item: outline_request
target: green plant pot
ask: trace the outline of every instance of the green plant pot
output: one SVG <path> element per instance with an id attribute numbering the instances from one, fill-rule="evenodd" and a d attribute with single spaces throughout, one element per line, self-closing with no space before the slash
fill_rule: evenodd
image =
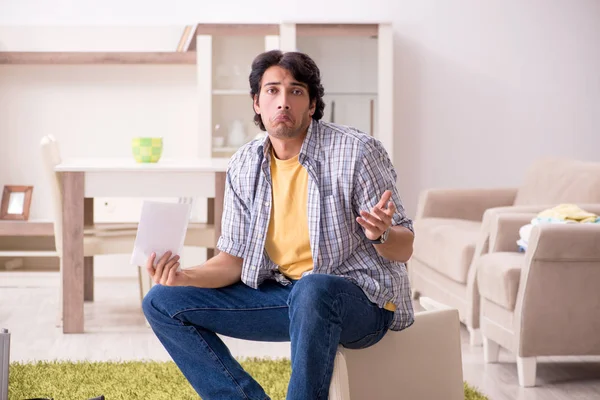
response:
<path id="1" fill-rule="evenodd" d="M 159 161 L 162 155 L 163 147 L 163 137 L 137 137 L 132 139 L 132 153 L 135 160 L 139 163 L 155 163 Z"/>

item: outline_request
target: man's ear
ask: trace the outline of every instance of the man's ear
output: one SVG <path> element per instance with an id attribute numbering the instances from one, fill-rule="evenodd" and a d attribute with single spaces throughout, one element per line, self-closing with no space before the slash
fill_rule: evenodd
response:
<path id="1" fill-rule="evenodd" d="M 256 114 L 260 114 L 259 98 L 258 94 L 255 94 L 254 96 L 253 105 L 254 109 L 256 113 Z"/>
<path id="2" fill-rule="evenodd" d="M 316 99 L 312 101 L 309 108 L 309 113 L 311 117 L 315 113 L 316 109 Z"/>

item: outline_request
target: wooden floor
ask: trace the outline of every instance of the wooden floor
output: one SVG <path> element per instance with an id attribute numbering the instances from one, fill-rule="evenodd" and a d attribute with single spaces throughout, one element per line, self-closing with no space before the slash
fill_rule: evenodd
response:
<path id="1" fill-rule="evenodd" d="M 56 273 L 2 273 L 0 275 L 0 328 L 8 328 L 11 332 L 11 361 L 52 360 L 57 359 L 80 360 L 127 360 L 138 359 L 169 360 L 169 357 L 146 324 L 141 310 L 137 281 L 129 278 L 98 278 L 95 289 L 96 302 L 85 304 L 86 334 L 65 335 L 56 327 L 58 296 L 58 277 Z M 466 331 L 463 331 L 463 378 L 493 400 L 584 400 L 600 399 L 600 357 L 584 358 L 575 357 L 545 358 L 538 363 L 537 388 L 519 388 L 517 380 L 517 369 L 513 356 L 506 352 L 501 353 L 500 364 L 483 364 L 482 347 L 469 347 Z M 289 343 L 270 343 L 250 342 L 224 338 L 235 357 L 287 357 L 289 353 Z"/>

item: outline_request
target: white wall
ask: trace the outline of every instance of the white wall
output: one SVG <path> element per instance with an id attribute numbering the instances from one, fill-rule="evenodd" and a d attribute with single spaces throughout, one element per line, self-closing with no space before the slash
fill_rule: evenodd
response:
<path id="1" fill-rule="evenodd" d="M 560 155 L 600 161 L 600 52 L 600 2 L 592 0 L 570 2 L 557 0 L 545 1 L 472 1 L 464 0 L 448 2 L 427 0 L 428 8 L 412 21 L 405 13 L 413 14 L 409 6 L 398 14 L 396 55 L 397 65 L 397 133 L 402 137 L 396 150 L 408 156 L 398 164 L 410 211 L 414 210 L 415 198 L 419 190 L 430 187 L 455 186 L 515 185 L 521 182 L 522 171 L 537 157 L 544 155 Z"/>
<path id="2" fill-rule="evenodd" d="M 121 1 L 87 2 L 24 0 L 0 2 L 0 25 L 98 26 L 98 30 L 83 38 L 60 33 L 43 43 L 30 43 L 26 46 L 93 47 L 96 42 L 113 47 L 171 49 L 184 24 L 195 22 L 280 22 L 284 20 L 341 22 L 364 21 L 391 21 L 395 24 L 396 106 L 397 146 L 395 150 L 401 190 L 409 213 L 414 214 L 418 193 L 428 187 L 504 186 L 520 184 L 523 169 L 535 158 L 542 155 L 560 155 L 599 160 L 600 133 L 600 2 L 593 0 L 539 0 L 521 1 L 437 0 L 407 1 L 389 0 L 365 1 L 351 8 L 345 0 L 324 1 L 307 0 L 284 3 L 267 0 L 254 2 L 234 1 L 211 3 L 209 8 L 204 2 Z M 56 67 L 51 75 L 45 73 L 46 66 L 9 67 L 0 67 L 0 182 L 37 180 L 35 154 L 30 153 L 36 146 L 39 135 L 50 131 L 69 139 L 64 154 L 127 152 L 127 145 L 118 149 L 107 140 L 125 139 L 129 132 L 163 132 L 172 144 L 165 150 L 175 156 L 187 152 L 182 134 L 195 130 L 195 121 L 189 117 L 195 89 L 195 70 L 189 66 L 109 67 Z M 102 28 L 106 26 L 137 25 L 136 30 L 129 30 L 127 44 L 117 40 L 120 36 Z M 82 104 L 92 104 L 116 93 L 115 103 L 109 108 L 78 107 Z M 85 89 L 89 75 L 106 83 L 106 88 L 91 93 Z M 88 126 L 85 121 L 103 114 L 113 116 L 94 126 Z M 56 89 L 70 81 L 77 87 L 65 94 Z M 0 36 L 0 50 L 7 49 L 6 39 Z M 21 37 L 11 43 L 27 43 L 27 38 Z M 40 218 L 41 207 L 31 211 Z M 66 112 L 64 105 L 73 107 L 74 112 Z"/>

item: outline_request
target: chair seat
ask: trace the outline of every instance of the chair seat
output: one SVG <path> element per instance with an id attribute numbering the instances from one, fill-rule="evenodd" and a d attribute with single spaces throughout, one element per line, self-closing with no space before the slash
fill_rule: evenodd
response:
<path id="1" fill-rule="evenodd" d="M 466 283 L 468 271 L 474 254 L 476 243 L 480 234 L 481 222 L 460 219 L 440 218 L 425 218 L 414 221 L 416 235 L 415 236 L 414 251 L 412 256 L 438 272 L 460 283 Z"/>
<path id="2" fill-rule="evenodd" d="M 508 252 L 497 252 L 483 255 L 477 260 L 477 279 L 479 291 L 481 296 L 510 311 L 514 311 L 522 268 L 524 264 L 525 256 L 523 253 Z"/>

